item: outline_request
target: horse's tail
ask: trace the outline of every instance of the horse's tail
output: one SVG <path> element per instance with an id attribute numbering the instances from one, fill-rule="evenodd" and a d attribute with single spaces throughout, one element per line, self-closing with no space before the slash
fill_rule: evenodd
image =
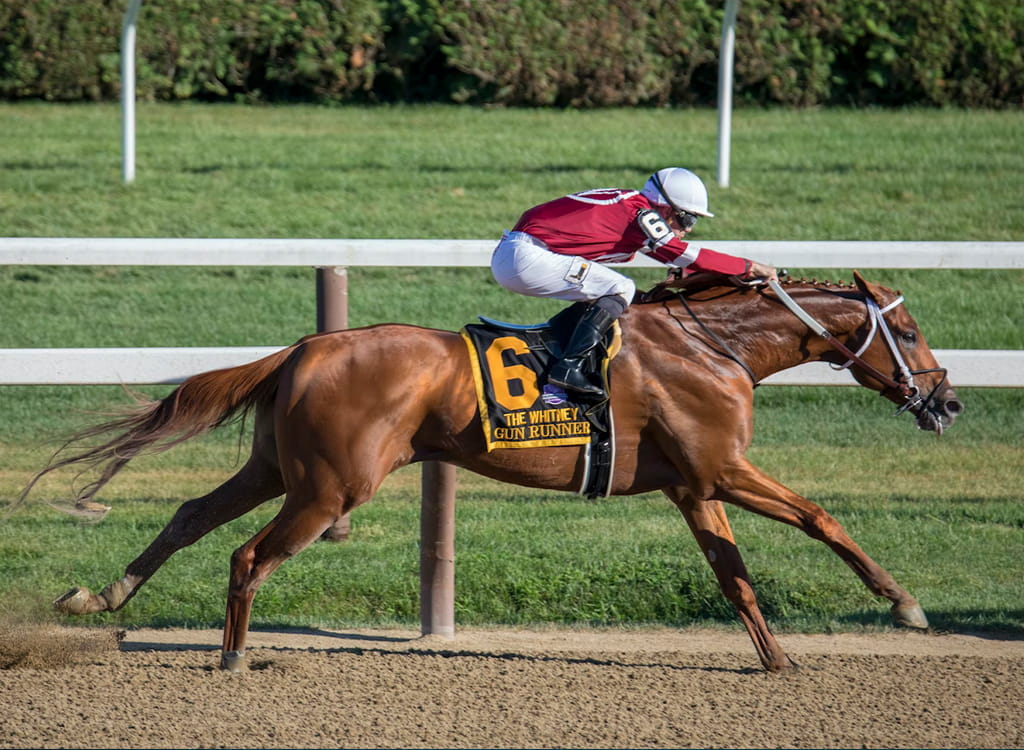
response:
<path id="1" fill-rule="evenodd" d="M 199 374 L 188 378 L 165 398 L 157 401 L 142 400 L 113 420 L 83 430 L 69 437 L 53 455 L 47 465 L 32 478 L 11 506 L 12 510 L 20 504 L 40 479 L 50 472 L 72 465 L 82 465 L 82 473 L 98 467 L 100 475 L 77 493 L 76 504 L 87 502 L 132 459 L 139 455 L 159 453 L 244 415 L 257 406 L 272 400 L 277 390 L 279 371 L 295 349 L 295 345 L 248 364 Z M 67 456 L 68 451 L 87 440 L 113 434 L 106 442 Z"/>

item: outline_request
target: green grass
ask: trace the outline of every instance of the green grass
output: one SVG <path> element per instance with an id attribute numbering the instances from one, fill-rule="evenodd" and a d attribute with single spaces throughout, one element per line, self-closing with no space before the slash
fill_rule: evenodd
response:
<path id="1" fill-rule="evenodd" d="M 605 110 L 582 112 L 471 109 L 459 107 L 258 107 L 140 104 L 138 111 L 137 181 L 127 188 L 120 181 L 120 114 L 115 105 L 68 106 L 0 104 L 2 123 L 0 199 L 5 234 L 31 236 L 420 237 L 495 238 L 528 206 L 586 186 L 639 186 L 657 165 L 685 164 L 706 178 L 716 220 L 699 224 L 698 239 L 845 240 L 907 240 L 936 239 L 1019 240 L 1024 218 L 1019 189 L 1024 158 L 1018 143 L 1022 112 L 904 111 L 736 111 L 733 123 L 731 188 L 714 185 L 716 117 L 710 110 Z"/>
<path id="2" fill-rule="evenodd" d="M 682 163 L 706 177 L 717 219 L 699 223 L 696 239 L 849 240 L 1019 240 L 1024 236 L 1024 153 L 1019 146 L 1022 112 L 738 110 L 734 118 L 731 189 L 714 186 L 715 114 L 704 110 L 625 110 L 571 112 L 425 107 L 338 108 L 139 105 L 138 182 L 124 187 L 119 176 L 119 112 L 115 106 L 0 105 L 0 235 L 105 236 L 495 238 L 529 205 L 588 186 L 639 186 L 655 167 Z M 892 419 L 892 407 L 864 389 L 763 388 L 757 392 L 756 435 L 750 455 L 759 466 L 835 514 L 858 542 L 920 599 L 937 628 L 1024 631 L 1023 390 L 960 389 L 969 411 L 941 440 L 915 430 L 909 417 Z M 460 474 L 457 539 L 458 623 L 735 624 L 682 519 L 660 495 L 592 502 L 561 494 L 530 491 Z M 312 268 L 0 267 L 0 347 L 284 345 L 313 330 L 315 317 Z M 82 525 L 45 504 L 68 497 L 69 475 L 44 483 L 30 506 L 0 523 L 0 601 L 47 600 L 75 583 L 97 588 L 113 580 L 165 523 L 179 500 L 206 492 L 236 469 L 246 453 L 234 428 L 131 465 L 104 493 L 116 510 L 99 526 Z M 413 467 L 389 480 L 377 500 L 358 511 L 348 545 L 315 545 L 275 573 L 256 597 L 255 624 L 411 624 L 417 621 L 418 472 Z M 732 510 L 737 537 L 773 626 L 785 630 L 838 630 L 884 627 L 888 613 L 831 552 L 796 530 Z M 540 321 L 560 305 L 516 296 L 497 288 L 486 269 L 378 269 L 350 268 L 350 323 L 397 321 L 454 329 L 482 314 L 523 322 Z M 870 278 L 901 289 L 933 348 L 1024 348 L 1024 274 L 1018 271 L 861 271 Z M 121 613 L 92 618 L 126 624 L 220 624 L 229 553 L 269 518 L 273 502 L 176 555 Z M 53 447 L 52 440 L 126 400 L 118 387 L 0 387 L 0 501 L 12 498 Z M 849 270 L 790 269 L 800 274 L 849 278 Z M 658 271 L 634 270 L 642 287 L 661 277 Z M 168 388 L 139 389 L 159 396 Z"/>
<path id="3" fill-rule="evenodd" d="M 660 495 L 586 502 L 572 496 L 512 489 L 463 475 L 457 513 L 457 620 L 461 625 L 562 623 L 604 625 L 733 623 L 733 616 L 680 517 Z M 923 500 L 913 489 L 876 491 L 869 481 L 867 488 L 828 488 L 819 498 L 897 579 L 920 597 L 937 629 L 1018 631 L 1024 627 L 1019 578 L 1019 543 L 1023 524 L 1017 496 L 1004 492 L 962 494 L 957 487 Z M 357 511 L 353 541 L 342 545 L 316 544 L 275 572 L 256 598 L 255 625 L 391 625 L 415 623 L 418 615 L 418 485 L 415 473 L 403 469 L 376 501 Z M 101 587 L 160 529 L 174 506 L 138 490 L 101 524 L 89 527 L 38 505 L 0 525 L 0 544 L 8 600 L 53 596 L 72 583 Z M 731 517 L 766 613 L 779 630 L 834 631 L 881 628 L 889 624 L 887 607 L 873 598 L 835 556 L 797 531 L 735 510 Z M 217 531 L 175 556 L 123 611 L 89 619 L 126 626 L 216 626 L 222 621 L 228 552 L 251 536 L 278 506 L 276 502 Z M 73 549 L 54 543 L 73 538 Z"/>

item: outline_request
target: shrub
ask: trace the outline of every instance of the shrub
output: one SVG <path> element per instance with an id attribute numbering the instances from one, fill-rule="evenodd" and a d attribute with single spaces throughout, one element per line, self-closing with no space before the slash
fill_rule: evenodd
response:
<path id="1" fill-rule="evenodd" d="M 523 106 L 584 107 L 715 103 L 723 0 L 349 0 L 146 0 L 142 6 L 137 45 L 137 93 L 152 100 L 177 98 L 322 101 L 435 100 Z M 737 101 L 760 105 L 908 105 L 1018 107 L 1024 103 L 1024 3 L 986 0 L 742 0 L 736 40 L 735 87 Z M 119 42 L 123 0 L 5 0 L 0 7 L 0 99 L 37 98 L 65 101 L 115 98 L 119 92 Z"/>
<path id="2" fill-rule="evenodd" d="M 341 100 L 355 97 L 372 89 L 376 59 L 384 45 L 381 9 L 377 0 L 150 0 L 141 6 L 137 38 L 137 94 L 149 99 L 223 98 Z M 119 93 L 120 35 L 124 5 L 103 0 L 77 0 L 74 4 L 52 0 L 5 0 L 0 16 L 0 94 L 8 98 L 33 97 L 60 100 L 115 98 Z"/>

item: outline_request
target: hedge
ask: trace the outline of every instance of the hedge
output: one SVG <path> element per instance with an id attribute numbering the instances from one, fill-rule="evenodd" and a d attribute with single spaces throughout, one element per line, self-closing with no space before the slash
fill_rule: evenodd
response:
<path id="1" fill-rule="evenodd" d="M 429 100 L 524 106 L 584 107 L 713 104 L 716 96 L 718 49 L 725 0 L 285 0 L 143 0 L 137 44 L 137 94 L 144 99 L 352 102 Z M 1024 3 L 983 0 L 742 0 L 737 30 L 735 72 L 737 102 L 761 105 L 917 105 L 1007 108 L 1024 106 Z M 113 100 L 120 94 L 119 47 L 125 0 L 4 0 L 0 8 L 0 99 Z"/>
<path id="2" fill-rule="evenodd" d="M 144 0 L 139 17 L 137 40 L 137 95 L 144 99 L 223 99 L 347 101 L 373 90 L 377 58 L 383 47 L 382 6 L 377 0 L 281 0 L 261 3 L 244 0 Z M 120 89 L 120 31 L 126 3 L 107 0 L 5 0 L 0 9 L 0 96 L 10 99 L 37 98 L 60 101 L 117 99 Z"/>

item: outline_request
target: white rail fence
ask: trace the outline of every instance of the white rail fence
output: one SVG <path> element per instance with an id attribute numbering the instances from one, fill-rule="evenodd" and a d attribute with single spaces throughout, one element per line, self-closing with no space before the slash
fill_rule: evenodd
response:
<path id="1" fill-rule="evenodd" d="M 494 241 L 424 240 L 313 240 L 0 238 L 0 264 L 17 265 L 311 266 L 318 269 L 318 320 L 345 320 L 343 292 L 348 288 L 327 278 L 344 276 L 339 270 L 349 266 L 487 266 Z M 250 362 L 279 348 L 254 346 L 226 348 L 50 349 L 0 349 L 0 384 L 129 384 L 174 383 L 198 372 Z M 720 242 L 715 247 L 792 268 L 1024 268 L 1024 243 L 878 243 Z M 454 592 L 456 470 L 450 464 L 426 462 L 422 471 L 420 566 L 421 633 L 455 637 Z M 937 359 L 949 369 L 953 385 L 1024 387 L 1024 351 L 953 351 L 936 351 Z M 779 374 L 768 381 L 784 384 L 853 384 L 851 376 L 812 363 Z M 348 516 L 336 523 L 337 539 L 348 534 Z M 639 264 L 654 264 L 641 258 Z"/>
<path id="2" fill-rule="evenodd" d="M 294 266 L 330 267 L 343 266 L 487 266 L 496 240 L 345 239 L 36 238 L 0 237 L 0 265 L 41 265 Z M 727 241 L 714 242 L 716 250 L 751 257 L 792 268 L 821 268 L 1024 269 L 1024 242 L 999 242 Z M 631 265 L 660 266 L 657 262 L 640 255 Z"/>
<path id="3" fill-rule="evenodd" d="M 0 265 L 305 266 L 320 268 L 359 266 L 487 267 L 494 240 L 268 239 L 93 238 L 0 238 Z M 195 373 L 250 362 L 281 348 L 277 346 L 192 348 L 156 347 L 134 348 L 0 349 L 0 385 L 31 384 L 147 384 L 176 383 Z M 715 249 L 764 260 L 780 267 L 853 269 L 890 268 L 962 269 L 1024 269 L 1024 242 L 830 242 L 716 241 Z M 950 371 L 950 381 L 958 386 L 1024 387 L 1024 350 L 935 350 L 937 360 Z M 765 385 L 854 385 L 850 375 L 814 362 L 767 378 Z M 649 266 L 658 264 L 640 255 L 634 265 Z"/>
<path id="4" fill-rule="evenodd" d="M 110 385 L 176 384 L 197 373 L 248 363 L 269 355 L 283 347 L 181 347 L 42 349 L 34 348 L 0 349 L 0 385 Z M 955 386 L 1024 387 L 1024 350 L 939 350 L 934 350 L 937 361 L 949 370 L 951 383 Z M 848 372 L 835 370 L 820 363 L 812 363 L 765 378 L 763 385 L 857 385 Z"/>

